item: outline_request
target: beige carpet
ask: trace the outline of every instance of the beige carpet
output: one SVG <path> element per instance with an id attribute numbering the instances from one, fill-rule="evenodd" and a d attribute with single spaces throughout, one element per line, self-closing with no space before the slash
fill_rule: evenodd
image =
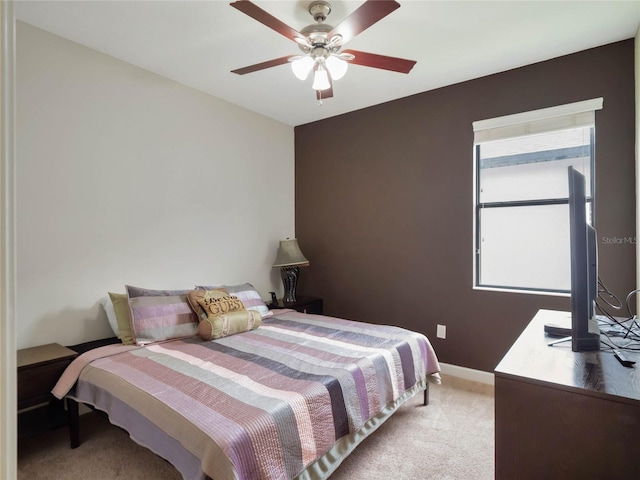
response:
<path id="1" fill-rule="evenodd" d="M 330 480 L 359 480 L 490 479 L 494 479 L 494 387 L 453 377 L 443 377 L 443 385 L 431 385 L 430 406 L 422 407 L 422 394 L 415 397 L 402 407 L 382 426 L 350 455 L 332 476 Z M 180 475 L 171 465 L 129 439 L 127 434 L 96 414 L 91 413 L 81 417 L 82 443 L 78 449 L 71 450 L 68 446 L 67 429 L 60 429 L 41 435 L 20 439 L 18 447 L 18 478 L 24 480 L 100 480 L 123 479 L 139 480 L 180 479 Z"/>

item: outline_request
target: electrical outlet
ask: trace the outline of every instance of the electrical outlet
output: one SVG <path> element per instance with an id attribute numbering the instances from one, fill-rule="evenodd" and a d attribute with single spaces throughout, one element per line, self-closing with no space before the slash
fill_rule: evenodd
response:
<path id="1" fill-rule="evenodd" d="M 436 333 L 437 338 L 447 339 L 446 338 L 446 327 L 447 326 L 438 324 L 437 327 L 437 335 Z"/>

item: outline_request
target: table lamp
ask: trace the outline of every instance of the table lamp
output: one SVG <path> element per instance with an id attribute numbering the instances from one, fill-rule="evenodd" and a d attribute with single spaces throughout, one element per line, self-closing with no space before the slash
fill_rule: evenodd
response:
<path id="1" fill-rule="evenodd" d="M 309 265 L 309 261 L 305 258 L 300 249 L 297 241 L 295 238 L 280 241 L 276 260 L 272 268 L 281 267 L 281 276 L 284 287 L 284 294 L 283 303 L 292 303 L 296 301 L 296 290 L 299 273 L 299 267 Z"/>

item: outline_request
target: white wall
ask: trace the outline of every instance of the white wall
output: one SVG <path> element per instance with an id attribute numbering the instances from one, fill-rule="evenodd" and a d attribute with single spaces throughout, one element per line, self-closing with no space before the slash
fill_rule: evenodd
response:
<path id="1" fill-rule="evenodd" d="M 163 289 L 187 289 L 198 283 L 252 283 L 266 299 L 270 290 L 282 291 L 278 272 L 271 268 L 279 240 L 294 235 L 294 128 L 277 122 L 18 21 L 17 38 L 17 348 L 52 342 L 72 344 L 112 335 L 97 301 L 109 291 L 124 292 L 124 284 Z"/>

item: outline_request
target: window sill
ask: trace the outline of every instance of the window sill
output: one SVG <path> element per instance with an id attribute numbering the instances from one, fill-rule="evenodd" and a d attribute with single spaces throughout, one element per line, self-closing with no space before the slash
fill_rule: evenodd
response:
<path id="1" fill-rule="evenodd" d="M 567 297 L 567 298 L 571 296 L 570 292 L 557 292 L 537 290 L 518 289 L 514 289 L 494 287 L 477 286 L 473 286 L 473 290 L 486 291 L 505 293 L 529 294 L 546 296 L 563 297 Z"/>

